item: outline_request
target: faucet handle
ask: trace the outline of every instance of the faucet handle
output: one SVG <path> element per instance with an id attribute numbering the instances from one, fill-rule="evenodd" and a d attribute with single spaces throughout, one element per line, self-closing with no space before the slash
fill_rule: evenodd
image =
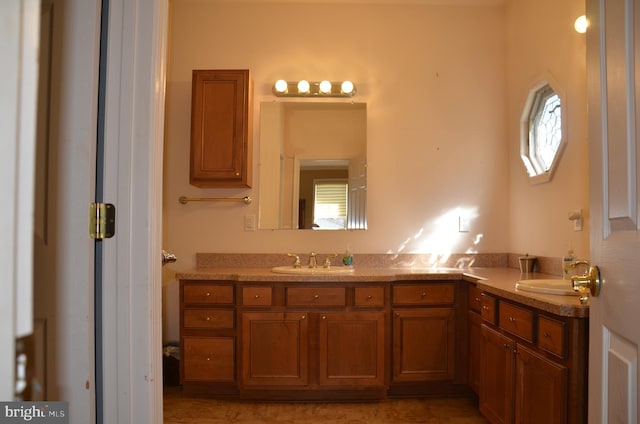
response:
<path id="1" fill-rule="evenodd" d="M 331 266 L 331 258 L 334 258 L 338 256 L 337 253 L 331 253 L 333 254 L 329 254 L 326 258 L 323 265 L 324 268 L 330 268 Z"/>
<path id="2" fill-rule="evenodd" d="M 286 254 L 290 257 L 294 257 L 295 259 L 295 261 L 293 265 L 294 268 L 301 268 L 301 263 L 299 255 L 298 255 L 291 253 Z"/>

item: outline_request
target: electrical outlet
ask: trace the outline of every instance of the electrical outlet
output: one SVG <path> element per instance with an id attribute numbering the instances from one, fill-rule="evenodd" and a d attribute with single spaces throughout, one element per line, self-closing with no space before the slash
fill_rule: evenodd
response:
<path id="1" fill-rule="evenodd" d="M 256 216 L 254 215 L 245 215 L 244 218 L 244 231 L 255 231 L 256 229 Z"/>

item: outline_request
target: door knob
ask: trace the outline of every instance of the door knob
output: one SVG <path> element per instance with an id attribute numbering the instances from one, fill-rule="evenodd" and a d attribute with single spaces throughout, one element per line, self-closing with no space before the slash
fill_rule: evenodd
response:
<path id="1" fill-rule="evenodd" d="M 171 263 L 176 262 L 177 258 L 174 254 L 167 252 L 164 250 L 162 250 L 162 265 L 164 265 L 168 263 Z"/>
<path id="2" fill-rule="evenodd" d="M 598 296 L 600 293 L 602 283 L 599 268 L 596 266 L 589 266 L 585 274 L 571 276 L 574 291 L 575 291 L 580 293 L 580 302 L 585 305 L 589 299 L 589 296 Z M 577 263 L 583 261 L 578 261 Z"/>

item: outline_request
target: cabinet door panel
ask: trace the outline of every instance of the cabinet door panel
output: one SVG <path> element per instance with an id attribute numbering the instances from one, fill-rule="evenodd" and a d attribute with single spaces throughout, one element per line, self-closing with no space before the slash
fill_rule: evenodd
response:
<path id="1" fill-rule="evenodd" d="M 252 113 L 250 75 L 248 70 L 194 70 L 192 78 L 191 143 L 190 184 L 200 187 L 251 187 L 251 117 Z"/>
<path id="2" fill-rule="evenodd" d="M 516 359 L 516 386 L 515 403 L 516 417 L 515 422 L 519 424 L 536 424 L 540 423 L 553 424 L 563 424 L 567 422 L 567 368 L 563 366 L 550 361 L 523 346 L 518 345 Z"/>
<path id="3" fill-rule="evenodd" d="M 246 386 L 266 385 L 281 386 L 299 386 L 308 384 L 308 320 L 305 313 L 290 313 L 268 312 L 254 313 L 244 312 L 242 316 L 242 384 Z"/>
<path id="4" fill-rule="evenodd" d="M 431 309 L 411 309 L 403 310 L 397 309 L 393 311 L 393 382 L 439 381 L 452 380 L 455 376 L 455 310 L 451 308 L 435 308 Z"/>
<path id="5" fill-rule="evenodd" d="M 481 325 L 481 380 L 479 398 L 479 410 L 492 424 L 503 424 L 512 422 L 513 410 L 514 353 L 515 345 L 514 341 L 491 329 L 485 325 Z"/>
<path id="6" fill-rule="evenodd" d="M 362 312 L 360 313 L 331 313 L 321 314 L 319 330 L 320 370 L 319 383 L 323 385 L 342 386 L 346 385 L 363 387 L 368 386 L 383 386 L 385 381 L 384 375 L 385 327 L 385 312 Z"/>

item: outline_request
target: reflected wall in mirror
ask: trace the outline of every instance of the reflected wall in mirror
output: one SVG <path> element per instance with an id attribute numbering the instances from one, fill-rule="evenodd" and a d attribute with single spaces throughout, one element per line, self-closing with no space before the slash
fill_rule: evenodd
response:
<path id="1" fill-rule="evenodd" d="M 260 196 L 259 229 L 366 229 L 366 103 L 328 102 L 263 102 L 260 109 Z"/>

